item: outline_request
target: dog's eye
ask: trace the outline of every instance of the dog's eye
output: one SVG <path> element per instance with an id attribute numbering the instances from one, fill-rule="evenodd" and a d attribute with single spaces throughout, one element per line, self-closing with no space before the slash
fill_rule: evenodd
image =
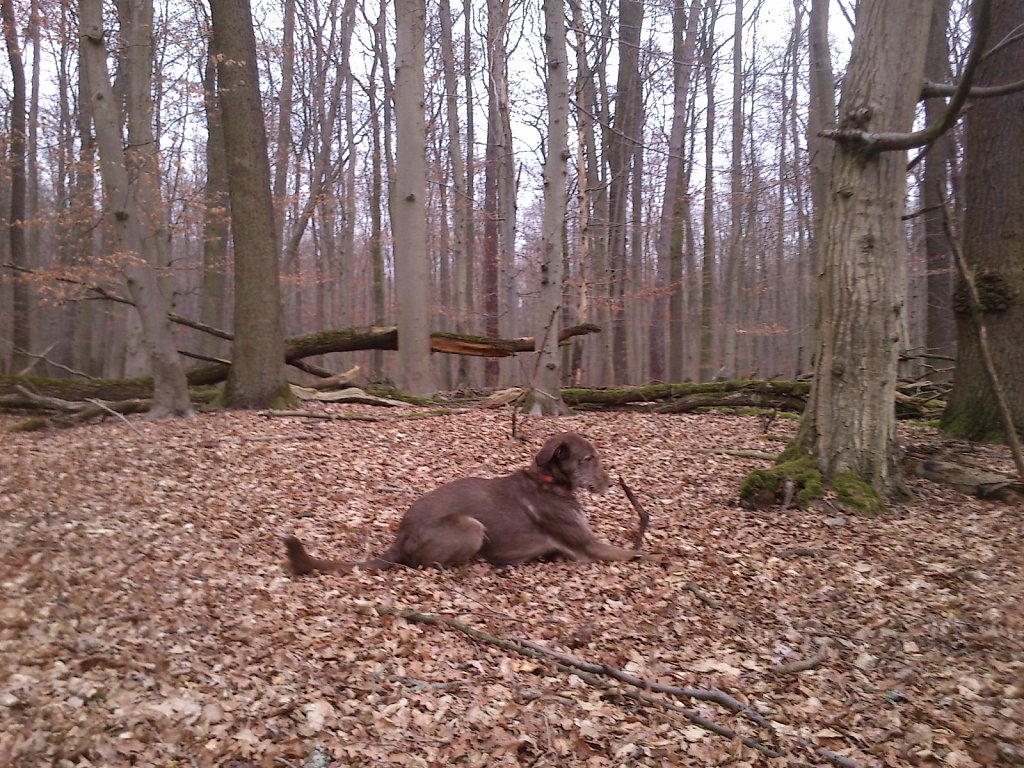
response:
<path id="1" fill-rule="evenodd" d="M 592 460 L 594 457 L 591 455 L 585 455 L 582 460 L 585 462 L 593 461 Z"/>

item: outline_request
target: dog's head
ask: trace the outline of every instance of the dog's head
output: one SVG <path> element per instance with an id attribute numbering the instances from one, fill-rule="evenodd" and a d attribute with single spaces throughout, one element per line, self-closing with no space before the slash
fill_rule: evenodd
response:
<path id="1" fill-rule="evenodd" d="M 579 435 L 571 432 L 563 432 L 550 437 L 535 457 L 535 463 L 538 469 L 556 480 L 566 485 L 573 491 L 582 489 L 601 494 L 605 493 L 609 486 L 609 477 L 602 465 L 596 450 L 591 443 Z"/>

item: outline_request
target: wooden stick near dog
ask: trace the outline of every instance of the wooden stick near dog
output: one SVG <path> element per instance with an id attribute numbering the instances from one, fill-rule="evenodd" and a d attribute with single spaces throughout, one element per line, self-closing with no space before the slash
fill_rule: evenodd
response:
<path id="1" fill-rule="evenodd" d="M 626 484 L 620 475 L 619 483 L 631 504 L 639 516 L 639 527 L 633 541 L 633 550 L 640 550 L 642 546 L 644 536 L 650 521 L 650 517 L 640 504 L 634 493 Z"/>

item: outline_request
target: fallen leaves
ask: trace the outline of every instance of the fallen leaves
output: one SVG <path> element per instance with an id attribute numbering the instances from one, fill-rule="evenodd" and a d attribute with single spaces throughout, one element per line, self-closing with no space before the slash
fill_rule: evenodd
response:
<path id="1" fill-rule="evenodd" d="M 831 507 L 751 513 L 735 504 L 739 479 L 762 460 L 708 453 L 719 448 L 777 451 L 757 418 L 719 414 L 656 415 L 617 413 L 525 421 L 526 442 L 509 439 L 507 414 L 480 410 L 451 416 L 374 422 L 218 413 L 187 422 L 111 422 L 59 432 L 8 435 L 0 465 L 0 667 L 0 763 L 22 766 L 301 766 L 318 746 L 337 765 L 754 765 L 757 754 L 682 719 L 451 630 L 378 614 L 377 608 L 411 609 L 447 616 L 498 637 L 515 637 L 668 686 L 722 689 L 775 722 L 782 765 L 822 764 L 819 747 L 866 765 L 1007 766 L 1024 762 L 1024 537 L 1018 509 L 913 480 L 918 499 L 870 520 Z M 321 552 L 358 560 L 383 550 L 404 507 L 419 494 L 457 476 L 499 474 L 525 464 L 546 436 L 564 428 L 586 433 L 652 516 L 643 547 L 659 557 L 622 564 L 540 563 L 500 570 L 478 563 L 450 571 L 396 571 L 294 579 L 284 572 L 277 532 L 294 532 Z M 636 517 L 622 492 L 584 499 L 595 530 L 602 539 L 626 545 L 636 533 Z M 711 702 L 697 702 L 697 714 L 762 739 L 765 730 Z M 367 407 L 309 404 L 309 412 L 373 416 Z M 907 426 L 916 442 L 933 438 L 930 430 Z M 777 420 L 775 436 L 789 436 L 792 422 Z"/>

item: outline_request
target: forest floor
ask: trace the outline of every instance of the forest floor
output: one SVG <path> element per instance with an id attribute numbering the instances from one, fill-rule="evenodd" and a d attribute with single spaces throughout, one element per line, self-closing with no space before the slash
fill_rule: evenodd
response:
<path id="1" fill-rule="evenodd" d="M 967 497 L 938 485 L 910 479 L 915 499 L 871 519 L 844 511 L 827 500 L 810 510 L 745 511 L 736 504 L 739 479 L 765 461 L 715 453 L 720 449 L 779 450 L 796 422 L 777 419 L 766 436 L 763 418 L 717 413 L 674 415 L 607 413 L 519 421 L 525 440 L 511 440 L 509 412 L 478 411 L 411 419 L 414 410 L 338 406 L 333 412 L 385 417 L 377 422 L 266 418 L 254 413 L 214 413 L 187 421 L 112 421 L 68 430 L 4 435 L 0 474 L 0 766 L 440 766 L 683 766 L 750 765 L 975 766 L 1024 764 L 1024 527 L 1021 508 Z M 480 563 L 445 571 L 393 571 L 293 578 L 284 567 L 279 532 L 295 532 L 317 553 L 359 559 L 384 549 L 404 508 L 419 494 L 460 475 L 498 475 L 526 464 L 548 435 L 566 428 L 583 432 L 600 448 L 614 481 L 622 477 L 652 517 L 644 548 L 658 557 L 616 564 L 534 563 L 500 570 Z M 395 608 L 440 615 L 499 638 L 528 639 L 560 653 L 672 686 L 722 689 L 764 717 L 762 723 L 714 704 L 647 691 L 660 704 L 639 702 L 625 683 L 602 686 L 451 628 L 386 613 Z M 628 546 L 638 519 L 617 485 L 604 497 L 584 496 L 594 530 L 604 540 Z M 681 709 L 716 722 L 784 755 L 775 759 L 699 727 Z M 1013 466 L 1000 448 L 975 448 L 979 463 L 1009 472 Z M 907 443 L 941 443 L 933 429 L 903 425 Z"/>

